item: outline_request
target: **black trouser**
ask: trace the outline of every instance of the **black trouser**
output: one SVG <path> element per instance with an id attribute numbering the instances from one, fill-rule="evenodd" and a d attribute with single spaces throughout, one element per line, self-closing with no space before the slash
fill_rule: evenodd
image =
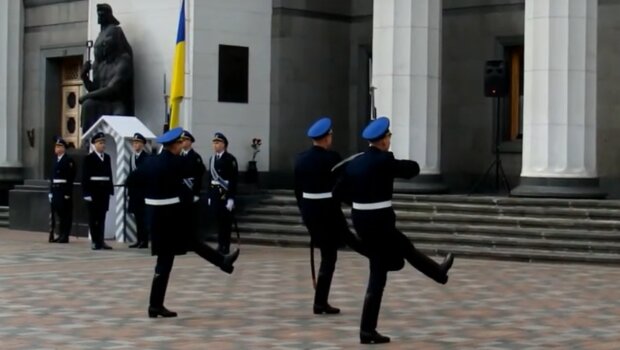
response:
<path id="1" fill-rule="evenodd" d="M 230 251 L 231 238 L 232 226 L 232 214 L 226 207 L 226 200 L 215 199 L 211 199 L 211 207 L 213 210 L 213 216 L 217 222 L 218 236 L 218 250 L 222 253 L 227 255 Z"/>
<path id="2" fill-rule="evenodd" d="M 57 216 L 59 220 L 59 238 L 68 238 L 70 234 L 72 222 L 72 199 L 65 199 L 64 196 L 59 200 L 62 201 L 60 205 L 56 204 L 52 204 L 52 214 Z"/>
<path id="3" fill-rule="evenodd" d="M 328 303 L 328 297 L 337 259 L 337 246 L 325 246 L 320 248 L 321 254 L 321 262 L 318 275 L 315 293 L 314 305 L 319 306 L 326 306 Z"/>
<path id="4" fill-rule="evenodd" d="M 362 314 L 361 323 L 360 327 L 361 331 L 370 332 L 376 330 L 377 326 L 379 313 L 384 289 L 386 284 L 388 271 L 384 264 L 383 264 L 377 259 L 370 259 L 370 273 Z"/>
<path id="5" fill-rule="evenodd" d="M 136 223 L 137 235 L 137 243 L 148 243 L 149 239 L 149 234 L 147 228 L 145 214 L 145 209 L 144 205 L 140 205 L 135 208 L 133 212 L 135 219 Z"/>
<path id="6" fill-rule="evenodd" d="M 104 242 L 105 222 L 107 210 L 98 203 L 89 202 L 88 206 L 89 218 L 89 226 L 91 238 L 92 243 L 98 246 L 102 246 Z"/>
<path id="7" fill-rule="evenodd" d="M 165 254 L 163 255 L 158 255 L 155 268 L 155 272 L 152 283 L 149 304 L 152 307 L 163 307 L 167 287 L 175 256 L 172 254 Z"/>
<path id="8" fill-rule="evenodd" d="M 447 276 L 445 272 L 438 263 L 429 257 L 417 250 L 409 238 L 399 231 L 394 232 L 397 243 L 396 247 L 400 247 L 403 256 L 414 268 L 423 273 L 423 274 L 439 283 L 445 283 L 447 279 Z"/>

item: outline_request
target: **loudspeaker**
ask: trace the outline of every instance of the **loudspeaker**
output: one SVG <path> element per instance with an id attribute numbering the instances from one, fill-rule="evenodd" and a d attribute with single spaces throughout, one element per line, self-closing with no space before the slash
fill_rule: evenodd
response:
<path id="1" fill-rule="evenodd" d="M 508 83 L 507 74 L 504 61 L 500 60 L 490 60 L 485 63 L 484 72 L 484 95 L 487 97 L 501 97 L 507 95 L 507 87 Z"/>

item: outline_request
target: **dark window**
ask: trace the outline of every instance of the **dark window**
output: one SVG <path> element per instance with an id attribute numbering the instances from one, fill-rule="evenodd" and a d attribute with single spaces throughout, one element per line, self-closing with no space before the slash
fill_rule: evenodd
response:
<path id="1" fill-rule="evenodd" d="M 218 101 L 224 102 L 248 103 L 248 77 L 249 55 L 249 48 L 245 47 L 224 45 L 219 45 L 219 72 L 218 95 Z"/>

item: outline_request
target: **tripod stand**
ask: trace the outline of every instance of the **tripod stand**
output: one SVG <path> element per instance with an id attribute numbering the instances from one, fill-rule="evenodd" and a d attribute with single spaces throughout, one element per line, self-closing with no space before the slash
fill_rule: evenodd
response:
<path id="1" fill-rule="evenodd" d="M 496 120 L 495 149 L 495 160 L 491 163 L 482 177 L 480 177 L 469 193 L 469 196 L 476 191 L 480 185 L 486 182 L 492 170 L 495 166 L 495 188 L 496 192 L 500 192 L 500 179 L 505 187 L 508 193 L 510 193 L 510 185 L 502 165 L 502 160 L 501 160 L 499 147 L 501 134 L 500 133 L 500 98 L 499 95 L 496 99 Z"/>

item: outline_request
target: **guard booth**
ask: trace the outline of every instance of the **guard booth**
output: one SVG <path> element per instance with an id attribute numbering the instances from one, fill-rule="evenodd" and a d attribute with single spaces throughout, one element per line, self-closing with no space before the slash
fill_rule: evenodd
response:
<path id="1" fill-rule="evenodd" d="M 138 118 L 131 116 L 102 116 L 93 126 L 82 135 L 82 144 L 90 153 L 94 149 L 90 141 L 94 134 L 101 132 L 106 135 L 106 148 L 105 153 L 109 154 L 111 158 L 114 189 L 114 195 L 110 200 L 109 210 L 106 217 L 104 239 L 114 239 L 118 242 L 136 242 L 136 224 L 133 215 L 126 213 L 128 202 L 124 185 L 130 172 L 130 163 L 133 152 L 131 141 L 135 133 L 141 133 L 147 140 L 145 151 L 151 151 L 151 141 L 156 137 Z"/>

